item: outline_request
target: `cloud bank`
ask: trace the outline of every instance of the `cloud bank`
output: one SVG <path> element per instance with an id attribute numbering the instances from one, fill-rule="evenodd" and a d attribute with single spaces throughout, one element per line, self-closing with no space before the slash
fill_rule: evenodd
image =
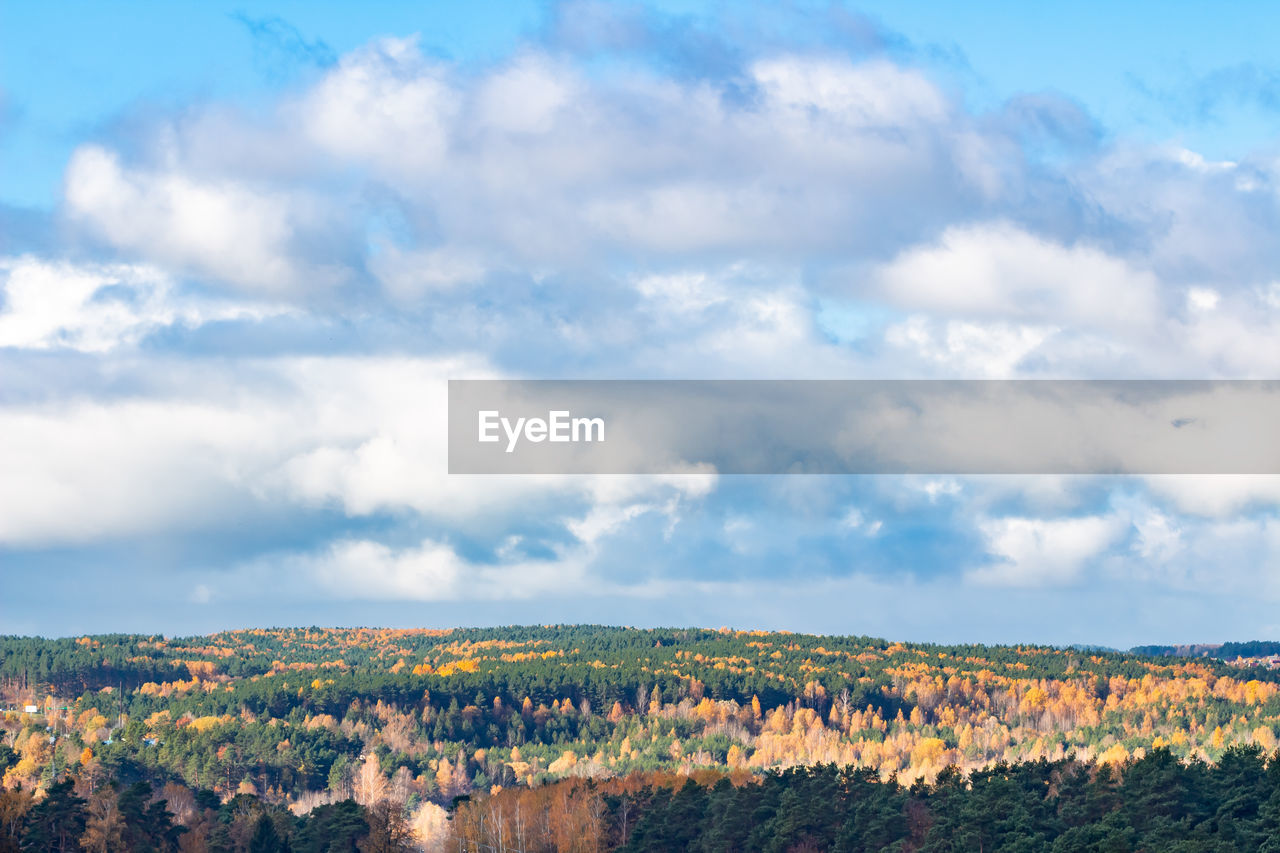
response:
<path id="1" fill-rule="evenodd" d="M 168 578 L 199 628 L 218 626 L 250 601 L 321 622 L 344 622 L 344 601 L 452 603 L 451 621 L 490 621 L 496 601 L 523 602 L 525 622 L 547 613 L 597 613 L 596 621 L 691 619 L 731 599 L 745 619 L 786 627 L 859 631 L 875 614 L 857 603 L 915 596 L 919 619 L 893 607 L 906 634 L 959 637 L 990 624 L 992 610 L 1043 593 L 1098 601 L 1135 582 L 1160 585 L 1196 636 L 1132 638 L 1193 640 L 1269 630 L 1265 615 L 1233 619 L 1194 608 L 1202 582 L 1275 601 L 1277 483 L 1267 478 L 1153 478 L 1147 481 L 974 478 L 923 483 L 913 478 L 718 481 L 714 476 L 621 481 L 559 478 L 457 479 L 444 474 L 444 381 L 450 377 L 753 378 L 882 377 L 1273 378 L 1280 373 L 1278 161 L 1261 151 L 1218 162 L 1179 147 L 1109 138 L 1082 106 L 1061 95 L 1031 92 L 980 112 L 930 57 L 851 15 L 824 30 L 762 30 L 733 43 L 654 12 L 575 5 L 504 57 L 482 63 L 440 59 L 411 34 L 378 39 L 340 55 L 277 20 L 247 21 L 259 38 L 305 52 L 311 73 L 283 80 L 264 105 L 205 100 L 86 137 L 66 162 L 62 200 L 41 234 L 0 261 L 0 554 L 18 568 L 55 565 L 70 578 L 101 565 L 125 579 Z M 92 622 L 88 600 L 59 617 L 24 580 L 13 599 L 36 615 L 0 619 L 54 633 Z M 1118 642 L 1127 636 L 1103 615 L 1042 637 Z M 123 611 L 109 627 L 179 628 L 153 613 Z M 995 640 L 1037 627 L 1009 617 Z M 970 616 L 940 606 L 956 596 L 971 603 Z"/>

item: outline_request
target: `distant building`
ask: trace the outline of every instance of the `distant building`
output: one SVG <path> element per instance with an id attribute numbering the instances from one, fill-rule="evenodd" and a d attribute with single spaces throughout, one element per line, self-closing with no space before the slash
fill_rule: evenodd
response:
<path id="1" fill-rule="evenodd" d="M 24 713 L 30 714 L 34 714 L 39 712 L 38 706 L 34 705 L 26 705 L 24 709 Z"/>

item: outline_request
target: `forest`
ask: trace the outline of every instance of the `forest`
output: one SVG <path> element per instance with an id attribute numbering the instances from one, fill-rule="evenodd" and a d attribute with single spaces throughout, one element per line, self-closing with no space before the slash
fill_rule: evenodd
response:
<path id="1" fill-rule="evenodd" d="M 1 771 L 0 849 L 271 850 L 544 849 L 1017 850 L 1263 849 L 1276 831 L 1280 673 L 1240 661 L 1048 647 L 910 644 L 865 637 L 691 629 L 640 630 L 591 625 L 446 630 L 267 628 L 197 637 L 113 635 L 58 639 L 0 637 Z"/>

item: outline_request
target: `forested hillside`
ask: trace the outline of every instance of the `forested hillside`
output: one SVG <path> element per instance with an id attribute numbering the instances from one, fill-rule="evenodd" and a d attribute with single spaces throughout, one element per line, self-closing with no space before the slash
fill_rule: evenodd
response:
<path id="1" fill-rule="evenodd" d="M 690 796 L 744 831 L 762 822 L 756 797 L 809 798 L 799 785 L 838 786 L 853 812 L 827 815 L 816 850 L 848 834 L 842 823 L 871 801 L 896 816 L 882 836 L 923 847 L 941 811 L 1013 774 L 1027 797 L 1077 797 L 1086 814 L 1026 823 L 1045 840 L 1113 813 L 1125 802 L 1131 768 L 1158 762 L 1194 788 L 1227 756 L 1256 776 L 1249 795 L 1267 800 L 1277 765 L 1264 769 L 1280 730 L 1278 673 L 1211 660 L 1030 647 L 903 645 L 870 638 L 711 630 L 628 630 L 594 625 L 455 630 L 267 629 L 188 638 L 110 635 L 74 639 L 0 638 L 5 714 L 0 769 L 6 790 L 0 833 L 15 845 L 36 817 L 61 802 L 67 814 L 150 810 L 153 836 L 195 849 L 247 849 L 259 829 L 283 838 L 302 832 L 308 820 L 348 820 L 355 836 L 407 820 L 402 832 L 437 841 L 486 809 L 560 791 L 565 815 L 595 814 L 599 844 L 622 844 L 618 832 L 637 819 L 634 849 L 663 849 L 646 840 L 645 820 L 667 825 Z M 1204 807 L 1179 818 L 1199 823 L 1226 781 L 1187 795 Z M 700 849 L 738 849 L 709 826 L 695 831 Z M 815 777 L 766 771 L 818 764 L 851 768 Z M 222 826 L 225 847 L 189 847 Z M 681 787 L 686 778 L 702 778 L 702 794 Z"/>
<path id="2" fill-rule="evenodd" d="M 690 778 L 625 778 L 601 782 L 568 780 L 540 788 L 509 789 L 488 797 L 460 803 L 452 822 L 452 841 L 464 850 L 620 850 L 650 853 L 678 850 L 713 851 L 919 851 L 955 853 L 974 851 L 1052 851 L 1056 853 L 1095 853 L 1099 851 L 1274 851 L 1280 838 L 1280 762 L 1267 763 L 1257 747 L 1236 747 L 1226 752 L 1216 766 L 1180 762 L 1164 747 L 1123 765 L 1040 760 L 1013 765 L 1002 764 L 964 776 L 953 768 L 940 773 L 934 785 L 881 781 L 874 771 L 824 766 L 773 771 L 762 776 L 734 779 L 703 771 Z M 529 815 L 550 815 L 550 820 L 529 820 Z"/>

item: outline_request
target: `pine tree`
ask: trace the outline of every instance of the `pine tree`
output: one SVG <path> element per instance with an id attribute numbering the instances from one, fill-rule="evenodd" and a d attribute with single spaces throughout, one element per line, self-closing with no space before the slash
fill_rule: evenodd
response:
<path id="1" fill-rule="evenodd" d="M 288 847 L 284 840 L 282 840 L 270 815 L 264 812 L 257 820 L 248 848 L 249 853 L 287 853 Z"/>

